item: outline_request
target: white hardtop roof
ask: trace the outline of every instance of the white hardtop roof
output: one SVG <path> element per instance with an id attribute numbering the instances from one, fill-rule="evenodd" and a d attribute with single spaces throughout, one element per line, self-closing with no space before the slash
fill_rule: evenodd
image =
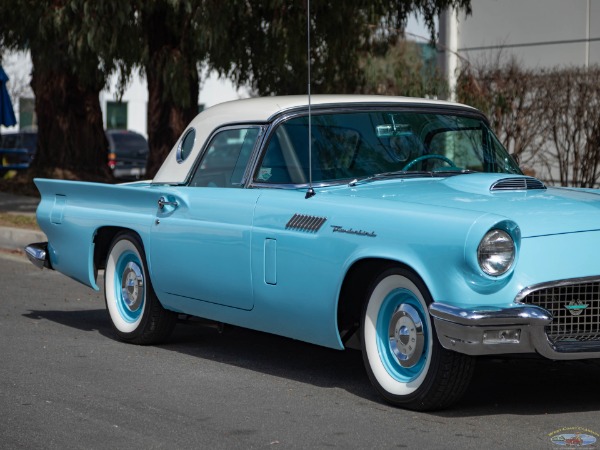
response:
<path id="1" fill-rule="evenodd" d="M 201 113 L 192 121 L 191 126 L 196 122 L 214 118 L 220 118 L 222 123 L 252 121 L 267 121 L 274 115 L 286 110 L 308 106 L 308 95 L 291 95 L 289 96 L 277 96 L 253 98 L 229 101 L 212 106 Z M 442 105 L 465 106 L 460 104 L 437 100 L 406 97 L 371 95 L 311 95 L 311 105 L 317 106 L 326 105 L 355 104 L 374 104 L 381 103 L 388 104 L 392 103 L 405 104 Z"/>
<path id="2" fill-rule="evenodd" d="M 230 101 L 218 104 L 207 109 L 196 116 L 185 130 L 192 128 L 197 132 L 192 152 L 184 162 L 177 162 L 177 148 L 181 138 L 177 141 L 154 178 L 153 183 L 171 183 L 175 184 L 184 182 L 205 142 L 215 129 L 228 124 L 245 123 L 257 123 L 266 122 L 276 114 L 296 108 L 308 106 L 308 95 L 296 95 L 292 96 L 276 96 L 244 99 Z M 387 104 L 412 104 L 438 106 L 450 106 L 461 107 L 474 110 L 474 108 L 459 104 L 436 100 L 406 97 L 367 95 L 311 95 L 311 102 L 312 106 L 351 104 Z"/>

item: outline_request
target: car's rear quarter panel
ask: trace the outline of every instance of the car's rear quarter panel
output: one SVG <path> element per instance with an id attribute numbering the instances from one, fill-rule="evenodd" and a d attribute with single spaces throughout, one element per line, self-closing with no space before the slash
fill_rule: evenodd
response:
<path id="1" fill-rule="evenodd" d="M 99 228 L 109 226 L 132 230 L 141 236 L 142 242 L 148 242 L 149 233 L 157 206 L 157 194 L 149 190 L 146 185 L 115 185 L 57 180 L 36 179 L 35 182 L 42 196 L 37 212 L 38 223 L 48 237 L 50 262 L 56 270 L 97 290 L 94 269 L 94 236 Z"/>

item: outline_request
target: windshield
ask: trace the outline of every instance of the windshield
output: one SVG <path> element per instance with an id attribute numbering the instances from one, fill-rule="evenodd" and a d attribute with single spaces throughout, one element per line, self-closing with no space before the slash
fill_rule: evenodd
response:
<path id="1" fill-rule="evenodd" d="M 388 110 L 318 114 L 312 114 L 312 172 L 313 182 L 333 182 L 380 176 L 444 176 L 470 171 L 521 174 L 520 170 L 483 120 L 475 116 L 436 112 Z M 293 118 L 279 124 L 270 138 L 262 162 L 254 178 L 257 182 L 279 184 L 304 184 L 308 182 L 308 116 Z"/>

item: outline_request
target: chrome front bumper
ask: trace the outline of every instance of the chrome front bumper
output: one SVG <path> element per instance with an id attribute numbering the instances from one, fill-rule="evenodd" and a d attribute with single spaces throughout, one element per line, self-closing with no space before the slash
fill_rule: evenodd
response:
<path id="1" fill-rule="evenodd" d="M 41 269 L 45 268 L 52 269 L 48 254 L 48 242 L 41 242 L 39 243 L 34 243 L 30 244 L 25 248 L 25 252 L 29 260 L 37 267 Z"/>
<path id="2" fill-rule="evenodd" d="M 558 360 L 571 359 L 585 359 L 600 358 L 600 344 L 596 347 L 576 344 L 569 346 L 569 351 L 555 347 L 546 336 L 545 329 L 553 320 L 552 314 L 543 308 L 530 305 L 521 305 L 510 308 L 501 309 L 483 308 L 465 309 L 435 302 L 429 306 L 429 311 L 434 320 L 439 341 L 444 348 L 469 355 L 489 355 L 523 353 L 538 353 L 546 358 Z"/>

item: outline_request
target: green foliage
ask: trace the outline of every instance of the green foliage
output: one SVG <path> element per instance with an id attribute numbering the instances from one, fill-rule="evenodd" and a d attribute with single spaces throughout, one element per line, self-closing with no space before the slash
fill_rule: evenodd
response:
<path id="1" fill-rule="evenodd" d="M 217 24 L 228 32 L 227 48 L 222 50 L 218 42 L 210 51 L 209 64 L 240 85 L 250 84 L 256 94 L 302 94 L 307 92 L 307 2 L 290 2 L 286 0 L 232 0 L 224 2 L 217 14 Z M 314 93 L 349 93 L 361 91 L 364 79 L 360 56 L 387 41 L 394 42 L 404 26 L 410 13 L 420 12 L 434 37 L 434 19 L 445 6 L 452 5 L 463 8 L 470 13 L 470 0 L 417 0 L 403 1 L 381 0 L 374 1 L 360 0 L 319 0 L 311 3 L 311 87 Z"/>
<path id="2" fill-rule="evenodd" d="M 397 95 L 416 97 L 446 97 L 448 90 L 447 83 L 443 76 L 436 70 L 435 61 L 436 49 L 426 44 L 421 44 L 400 39 L 393 45 L 386 45 L 382 54 L 368 53 L 363 57 L 361 64 L 364 70 L 365 80 L 363 92 L 368 94 Z"/>
<path id="3" fill-rule="evenodd" d="M 88 142 L 95 135 L 103 142 L 98 126 L 99 104 L 89 105 L 94 93 L 106 85 L 112 72 L 120 72 L 119 91 L 124 91 L 133 69 L 138 67 L 148 80 L 149 92 L 148 124 L 151 154 L 148 172 L 150 176 L 196 109 L 200 67 L 207 67 L 231 78 L 239 86 L 249 84 L 256 94 L 304 94 L 307 90 L 307 1 L 270 0 L 103 0 L 14 0 L 0 2 L 0 49 L 31 50 L 37 82 L 36 99 L 49 81 L 56 80 L 54 87 L 45 89 L 43 103 L 37 102 L 35 106 L 53 110 L 37 113 L 40 119 L 70 122 L 53 128 L 53 142 L 45 133 L 40 133 L 42 153 L 61 137 L 78 142 L 73 136 L 88 133 L 83 141 Z M 420 12 L 434 37 L 434 20 L 443 8 L 451 5 L 470 12 L 470 0 L 313 0 L 311 7 L 310 34 L 311 85 L 313 93 L 349 93 L 363 91 L 365 83 L 365 56 L 375 48 L 395 41 L 410 14 Z M 42 155 L 49 164 L 63 164 L 68 158 L 55 148 L 56 154 Z M 87 121 L 93 115 L 94 131 L 76 127 L 76 120 Z M 94 112 L 79 118 L 68 110 Z M 52 102 L 53 90 L 61 97 Z M 72 97 L 68 96 L 69 86 L 74 86 Z M 404 69 L 398 66 L 393 76 Z M 411 87 L 410 92 L 422 92 Z M 367 58 L 367 64 L 376 62 Z"/>
<path id="4" fill-rule="evenodd" d="M 162 94 L 168 98 L 175 99 L 183 107 L 188 106 L 189 73 L 204 64 L 230 77 L 240 86 L 249 83 L 258 94 L 304 93 L 306 89 L 307 2 L 282 0 L 183 0 L 134 0 L 127 2 L 115 0 L 92 1 L 84 0 L 14 0 L 0 3 L 0 46 L 11 49 L 30 49 L 40 54 L 39 63 L 63 70 L 76 71 L 79 79 L 91 85 L 105 84 L 110 74 L 119 68 L 121 75 L 121 89 L 127 84 L 133 67 L 160 69 L 160 77 L 167 88 Z M 470 0 L 316 0 L 311 4 L 311 59 L 313 66 L 312 82 L 315 92 L 353 92 L 359 90 L 365 81 L 360 56 L 388 39 L 393 42 L 410 14 L 420 13 L 434 37 L 434 20 L 443 8 L 452 5 L 470 12 Z"/>
<path id="5" fill-rule="evenodd" d="M 34 70 L 47 71 L 63 71 L 76 75 L 80 82 L 91 87 L 104 86 L 110 74 L 114 72 L 123 55 L 127 56 L 127 47 L 122 44 L 132 38 L 128 25 L 133 17 L 133 11 L 129 3 L 114 1 L 91 2 L 84 0 L 59 1 L 55 0 L 16 0 L 9 2 L 0 2 L 0 16 L 4 25 L 0 28 L 0 46 L 17 51 L 29 49 L 37 54 L 37 66 Z"/>

